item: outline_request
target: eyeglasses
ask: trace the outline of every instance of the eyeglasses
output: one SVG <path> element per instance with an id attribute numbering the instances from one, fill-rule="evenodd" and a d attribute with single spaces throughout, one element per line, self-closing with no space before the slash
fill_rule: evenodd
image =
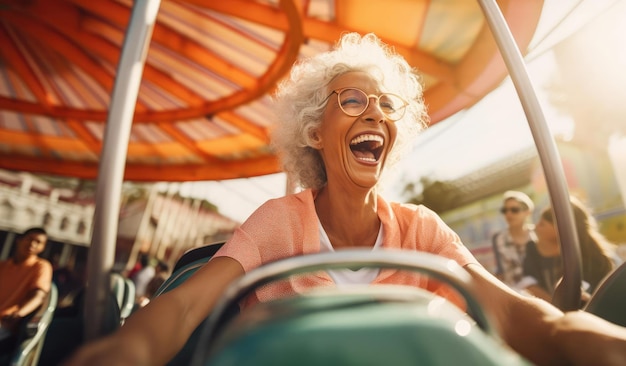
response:
<path id="1" fill-rule="evenodd" d="M 339 107 L 347 116 L 356 117 L 361 115 L 366 111 L 369 106 L 370 98 L 376 98 L 379 107 L 385 116 L 391 121 L 397 121 L 403 117 L 408 103 L 398 95 L 390 93 L 382 93 L 377 96 L 372 94 L 368 95 L 362 90 L 355 88 L 343 88 L 334 90 L 324 99 L 323 103 L 327 102 L 334 92 L 337 94 Z"/>
<path id="2" fill-rule="evenodd" d="M 516 214 L 522 211 L 523 209 L 520 207 L 502 207 L 500 210 L 501 213 L 504 214 L 505 214 L 509 211 L 512 213 Z"/>

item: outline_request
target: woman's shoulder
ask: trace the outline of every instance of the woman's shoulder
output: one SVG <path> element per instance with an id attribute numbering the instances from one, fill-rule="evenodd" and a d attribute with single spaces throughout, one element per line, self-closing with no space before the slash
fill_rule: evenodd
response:
<path id="1" fill-rule="evenodd" d="M 274 223 L 279 223 L 283 225 L 297 221 L 307 220 L 315 218 L 315 212 L 312 192 L 309 189 L 301 192 L 293 194 L 289 194 L 284 196 L 268 200 L 255 210 L 242 226 L 246 228 L 260 224 L 267 225 Z"/>
<path id="2" fill-rule="evenodd" d="M 423 222 L 434 221 L 438 222 L 442 220 L 437 213 L 426 206 L 421 204 L 407 203 L 393 202 L 389 202 L 388 204 L 395 217 L 400 221 L 414 221 L 418 220 Z"/>
<path id="3" fill-rule="evenodd" d="M 313 192 L 308 189 L 300 192 L 289 194 L 280 197 L 269 199 L 256 210 L 264 214 L 272 213 L 271 214 L 281 215 L 286 214 L 293 210 L 300 210 L 312 207 L 314 198 Z"/>
<path id="4" fill-rule="evenodd" d="M 391 201 L 388 204 L 394 212 L 398 212 L 403 214 L 414 215 L 436 215 L 436 213 L 432 210 L 422 204 L 406 203 Z"/>
<path id="5" fill-rule="evenodd" d="M 394 202 L 389 204 L 390 218 L 397 223 L 402 231 L 407 231 L 415 230 L 418 232 L 426 235 L 444 231 L 450 231 L 449 227 L 437 213 L 426 206 L 420 204 L 406 203 L 400 203 Z"/>

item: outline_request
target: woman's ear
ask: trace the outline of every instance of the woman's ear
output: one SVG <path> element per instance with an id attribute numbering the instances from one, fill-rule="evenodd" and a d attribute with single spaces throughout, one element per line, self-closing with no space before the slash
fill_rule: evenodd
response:
<path id="1" fill-rule="evenodd" d="M 322 148 L 323 146 L 321 137 L 318 129 L 314 129 L 309 132 L 309 143 L 311 147 L 318 150 Z"/>

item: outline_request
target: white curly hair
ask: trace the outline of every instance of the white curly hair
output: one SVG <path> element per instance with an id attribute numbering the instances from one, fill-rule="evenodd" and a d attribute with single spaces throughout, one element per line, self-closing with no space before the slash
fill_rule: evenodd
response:
<path id="1" fill-rule="evenodd" d="M 417 135 L 429 123 L 423 98 L 423 90 L 417 70 L 410 66 L 405 59 L 386 45 L 375 35 L 370 33 L 363 36 L 356 33 L 345 33 L 332 51 L 318 54 L 295 64 L 291 71 L 290 76 L 280 83 L 274 96 L 277 120 L 272 131 L 273 146 L 280 156 L 284 170 L 295 185 L 304 188 L 321 189 L 327 181 L 325 168 L 319 152 L 313 148 L 310 140 L 311 132 L 319 127 L 326 104 L 323 102 L 328 93 L 327 87 L 333 79 L 348 72 L 359 71 L 366 71 L 376 78 L 385 88 L 403 97 L 409 104 L 403 118 L 395 122 L 398 130 L 396 141 L 386 161 L 386 170 L 397 161 Z"/>

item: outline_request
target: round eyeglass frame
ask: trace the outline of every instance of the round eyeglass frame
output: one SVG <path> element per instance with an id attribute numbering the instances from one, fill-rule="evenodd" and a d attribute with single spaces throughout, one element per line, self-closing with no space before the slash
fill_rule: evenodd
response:
<path id="1" fill-rule="evenodd" d="M 346 87 L 333 90 L 331 92 L 322 102 L 322 104 L 327 103 L 331 96 L 335 93 L 337 96 L 337 102 L 339 106 L 343 113 L 351 117 L 357 117 L 363 114 L 369 107 L 371 97 L 372 98 L 376 98 L 377 102 L 379 108 L 386 118 L 393 122 L 395 122 L 403 118 L 406 112 L 406 108 L 409 104 L 405 99 L 396 94 L 392 93 L 380 93 L 379 95 L 371 94 L 368 95 L 366 92 L 358 88 L 352 87 Z M 347 90 L 355 90 L 360 92 L 366 96 L 366 102 L 365 106 L 362 111 L 356 114 L 349 113 L 343 108 L 340 97 L 341 93 Z M 387 113 L 383 109 L 380 104 L 380 98 L 385 95 L 389 95 L 399 99 L 404 104 L 398 109 L 395 110 L 400 115 L 397 117 L 392 117 Z"/>

